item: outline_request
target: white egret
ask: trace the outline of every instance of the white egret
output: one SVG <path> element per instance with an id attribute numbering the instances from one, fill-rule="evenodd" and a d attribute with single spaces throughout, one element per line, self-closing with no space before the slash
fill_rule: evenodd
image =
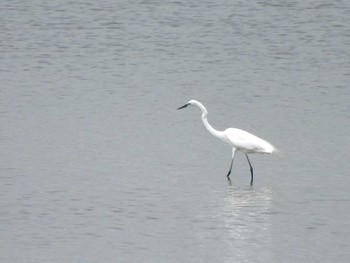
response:
<path id="1" fill-rule="evenodd" d="M 228 180 L 230 180 L 229 176 L 230 176 L 236 152 L 240 151 L 244 153 L 247 159 L 248 163 L 250 167 L 251 179 L 250 185 L 254 184 L 253 183 L 253 168 L 249 159 L 248 154 L 253 153 L 259 153 L 270 154 L 277 151 L 277 150 L 273 145 L 266 141 L 252 134 L 240 129 L 234 128 L 229 128 L 223 131 L 216 130 L 209 124 L 207 118 L 208 112 L 204 106 L 198 101 L 194 100 L 190 100 L 189 102 L 182 106 L 178 108 L 178 110 L 182 109 L 188 106 L 193 105 L 199 107 L 202 111 L 202 120 L 204 125 L 209 132 L 216 137 L 232 146 L 232 158 L 229 170 L 227 176 Z"/>

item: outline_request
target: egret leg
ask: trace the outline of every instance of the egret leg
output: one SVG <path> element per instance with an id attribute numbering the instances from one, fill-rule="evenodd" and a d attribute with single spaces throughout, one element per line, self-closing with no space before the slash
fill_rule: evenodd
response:
<path id="1" fill-rule="evenodd" d="M 251 176 L 251 180 L 250 185 L 253 185 L 253 168 L 247 154 L 245 154 L 250 167 Z"/>
<path id="2" fill-rule="evenodd" d="M 230 176 L 233 164 L 236 151 L 236 150 L 234 147 L 232 150 L 232 158 L 229 171 L 228 172 L 227 177 L 229 180 L 229 176 Z"/>

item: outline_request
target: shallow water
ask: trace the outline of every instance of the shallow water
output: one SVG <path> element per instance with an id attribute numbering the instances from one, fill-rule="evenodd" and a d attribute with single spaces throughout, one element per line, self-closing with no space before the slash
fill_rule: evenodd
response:
<path id="1" fill-rule="evenodd" d="M 220 1 L 140 1 L 134 2 L 105 0 L 77 2 L 66 1 L 26 3 L 19 1 L 3 1 L 0 5 L 1 20 L 0 65 L 1 86 L 0 107 L 1 135 L 0 160 L 0 233 L 0 262 L 289 262 L 346 262 L 350 257 L 349 160 L 350 79 L 349 28 L 350 4 L 345 1 L 331 3 L 319 1 L 258 2 Z M 229 184 L 225 176 L 230 163 L 231 148 L 210 135 L 203 126 L 198 108 L 175 109 L 191 99 L 200 100 L 209 110 L 209 122 L 216 128 L 238 127 L 251 132 L 273 143 L 282 153 L 278 156 L 251 155 L 255 173 L 254 187 L 249 186 L 249 167 L 243 154 L 237 154 Z"/>

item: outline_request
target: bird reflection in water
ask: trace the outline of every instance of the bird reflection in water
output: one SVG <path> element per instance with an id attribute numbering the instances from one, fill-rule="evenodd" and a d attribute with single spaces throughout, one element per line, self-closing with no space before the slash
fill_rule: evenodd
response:
<path id="1" fill-rule="evenodd" d="M 227 230 L 227 234 L 226 238 L 228 243 L 235 249 L 235 257 L 241 257 L 242 260 L 247 258 L 252 259 L 252 250 L 257 255 L 264 255 L 264 259 L 271 257 L 272 237 L 271 238 L 272 232 L 271 214 L 272 208 L 272 190 L 267 188 L 263 188 L 255 190 L 251 187 L 237 187 L 229 186 L 227 195 L 224 201 L 224 205 L 222 208 L 222 213 L 220 216 L 225 229 Z M 259 262 L 259 256 L 255 259 Z"/>

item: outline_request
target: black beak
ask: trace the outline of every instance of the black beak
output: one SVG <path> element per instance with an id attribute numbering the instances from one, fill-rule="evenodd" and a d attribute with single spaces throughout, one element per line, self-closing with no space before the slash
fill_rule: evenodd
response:
<path id="1" fill-rule="evenodd" d="M 188 103 L 176 109 L 178 110 L 182 109 L 188 106 L 189 105 L 191 104 L 189 103 Z"/>

